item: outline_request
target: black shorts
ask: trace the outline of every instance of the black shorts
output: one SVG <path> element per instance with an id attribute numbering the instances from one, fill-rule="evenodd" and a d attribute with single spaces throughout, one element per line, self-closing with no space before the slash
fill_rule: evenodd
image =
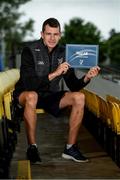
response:
<path id="1" fill-rule="evenodd" d="M 57 92 L 50 94 L 44 96 L 38 95 L 38 99 L 37 108 L 41 108 L 45 110 L 47 112 L 57 117 L 60 113 L 61 111 L 60 107 L 59 106 L 61 98 L 63 97 L 66 91 L 59 91 L 61 92 Z"/>
<path id="2" fill-rule="evenodd" d="M 46 94 L 46 93 L 43 95 L 39 95 L 38 93 L 38 101 L 36 109 L 37 108 L 41 108 L 45 110 L 47 112 L 57 117 L 60 113 L 61 111 L 60 107 L 59 106 L 61 98 L 64 96 L 65 92 L 68 92 L 66 91 L 58 91 L 60 92 L 50 93 Z M 17 104 L 19 104 L 18 98 L 20 94 L 21 93 L 14 93 L 13 96 L 16 103 Z"/>

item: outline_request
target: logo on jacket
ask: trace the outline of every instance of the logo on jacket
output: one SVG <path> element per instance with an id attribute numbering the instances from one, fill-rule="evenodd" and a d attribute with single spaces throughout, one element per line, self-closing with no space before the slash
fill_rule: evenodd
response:
<path id="1" fill-rule="evenodd" d="M 58 65 L 62 64 L 63 62 L 63 58 L 58 58 Z"/>
<path id="2" fill-rule="evenodd" d="M 42 61 L 38 61 L 38 65 L 44 65 L 44 62 Z"/>
<path id="3" fill-rule="evenodd" d="M 41 50 L 38 48 L 36 48 L 35 51 L 39 52 Z"/>

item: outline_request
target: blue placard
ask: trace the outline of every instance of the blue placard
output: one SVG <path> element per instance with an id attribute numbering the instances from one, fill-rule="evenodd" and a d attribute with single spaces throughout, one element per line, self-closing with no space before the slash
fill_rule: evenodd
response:
<path id="1" fill-rule="evenodd" d="M 99 47 L 98 45 L 94 45 L 80 44 L 66 44 L 66 60 L 70 65 L 71 67 L 76 68 L 89 68 L 97 65 L 98 63 L 98 51 Z"/>

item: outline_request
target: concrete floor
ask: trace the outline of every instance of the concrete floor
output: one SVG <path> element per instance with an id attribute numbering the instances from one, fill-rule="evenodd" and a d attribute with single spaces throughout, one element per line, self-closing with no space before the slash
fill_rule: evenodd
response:
<path id="1" fill-rule="evenodd" d="M 61 155 L 64 149 L 65 144 L 67 139 L 68 117 L 66 114 L 58 118 L 56 118 L 50 115 L 45 113 L 46 114 L 39 114 L 37 123 L 37 141 L 39 148 L 41 156 L 42 161 L 40 165 L 31 165 L 31 169 L 32 179 L 120 179 L 120 170 L 117 166 L 112 160 L 100 146 L 93 137 L 86 129 L 82 124 L 82 126 L 79 134 L 78 141 L 79 146 L 82 153 L 89 158 L 89 162 L 85 163 L 78 163 L 68 160 L 62 159 Z M 18 137 L 18 143 L 11 163 L 10 176 L 13 180 L 17 176 L 18 160 L 22 160 L 26 159 L 25 153 L 27 144 L 26 138 L 23 121 L 21 127 L 21 131 Z"/>

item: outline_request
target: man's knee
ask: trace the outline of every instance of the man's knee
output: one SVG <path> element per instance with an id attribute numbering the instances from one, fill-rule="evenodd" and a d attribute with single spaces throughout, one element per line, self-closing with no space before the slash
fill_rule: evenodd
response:
<path id="1" fill-rule="evenodd" d="M 36 92 L 32 91 L 31 91 L 27 93 L 26 98 L 26 104 L 28 104 L 34 107 L 36 106 L 38 99 L 38 94 Z"/>
<path id="2" fill-rule="evenodd" d="M 73 104 L 83 107 L 84 107 L 85 103 L 85 95 L 84 94 L 79 92 L 75 92 L 74 94 L 73 92 Z"/>

